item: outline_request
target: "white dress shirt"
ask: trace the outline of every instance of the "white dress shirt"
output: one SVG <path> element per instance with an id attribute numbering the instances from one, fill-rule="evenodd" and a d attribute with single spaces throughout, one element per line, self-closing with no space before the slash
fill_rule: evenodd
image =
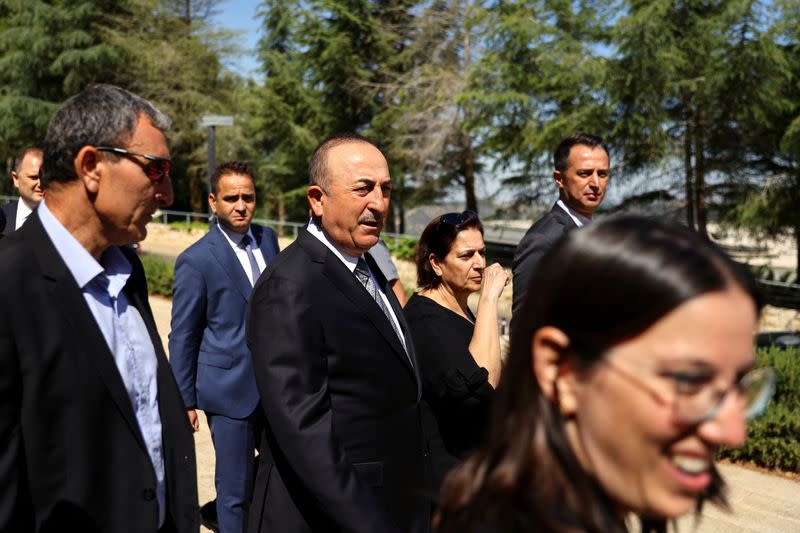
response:
<path id="1" fill-rule="evenodd" d="M 247 255 L 246 250 L 239 246 L 239 244 L 244 234 L 237 233 L 227 228 L 223 225 L 217 222 L 219 228 L 232 248 L 244 271 L 252 286 L 257 280 L 251 279 L 253 277 L 249 259 Z M 246 234 L 250 237 L 251 248 L 260 272 L 263 272 L 266 267 L 266 262 L 250 227 L 249 226 Z"/>

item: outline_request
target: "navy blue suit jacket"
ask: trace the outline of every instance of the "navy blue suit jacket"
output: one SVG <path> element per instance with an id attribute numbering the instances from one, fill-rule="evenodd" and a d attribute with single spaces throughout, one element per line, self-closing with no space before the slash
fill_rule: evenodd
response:
<path id="1" fill-rule="evenodd" d="M 169 338 L 170 363 L 184 401 L 188 408 L 194 407 L 231 418 L 245 418 L 253 412 L 259 400 L 250 353 L 247 346 L 245 332 L 245 311 L 252 287 L 230 244 L 218 226 L 214 224 L 208 233 L 182 253 L 176 260 L 171 331 Z M 271 229 L 251 224 L 251 230 L 266 262 L 270 261 L 279 251 L 276 233 Z"/>

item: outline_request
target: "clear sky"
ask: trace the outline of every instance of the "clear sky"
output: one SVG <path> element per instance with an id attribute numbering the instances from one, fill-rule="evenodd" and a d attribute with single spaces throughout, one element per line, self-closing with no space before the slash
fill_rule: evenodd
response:
<path id="1" fill-rule="evenodd" d="M 226 28 L 242 36 L 235 41 L 242 49 L 241 55 L 233 60 L 232 64 L 225 65 L 231 70 L 239 72 L 246 77 L 261 78 L 257 72 L 257 60 L 255 49 L 259 36 L 259 26 L 260 20 L 256 18 L 256 12 L 261 0 L 224 0 L 218 7 L 219 12 L 213 19 L 218 26 Z"/>

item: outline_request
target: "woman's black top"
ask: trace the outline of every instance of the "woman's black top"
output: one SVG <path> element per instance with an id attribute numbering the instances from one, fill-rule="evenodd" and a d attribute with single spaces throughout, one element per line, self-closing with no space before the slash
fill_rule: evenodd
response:
<path id="1" fill-rule="evenodd" d="M 481 442 L 487 421 L 489 401 L 494 391 L 488 380 L 488 370 L 478 366 L 468 349 L 474 330 L 473 323 L 426 297 L 414 294 L 409 300 L 404 310 L 419 364 L 423 387 L 423 420 L 432 462 L 434 483 L 433 489 L 437 493 L 446 472 Z"/>

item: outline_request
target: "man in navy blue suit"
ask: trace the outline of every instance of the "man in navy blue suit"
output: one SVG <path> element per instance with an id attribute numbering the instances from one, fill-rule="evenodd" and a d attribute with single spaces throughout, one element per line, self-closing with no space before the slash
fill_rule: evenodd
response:
<path id="1" fill-rule="evenodd" d="M 171 329 L 169 344 L 170 362 L 188 411 L 189 421 L 197 432 L 199 427 L 196 409 L 202 409 L 207 417 L 216 453 L 215 478 L 219 531 L 223 533 L 243 533 L 253 484 L 255 447 L 262 417 L 252 363 L 245 336 L 245 309 L 252 287 L 267 264 L 279 251 L 275 231 L 251 223 L 256 203 L 255 183 L 252 169 L 245 163 L 233 161 L 219 165 L 212 177 L 208 202 L 217 219 L 207 234 L 181 254 L 176 260 Z"/>

